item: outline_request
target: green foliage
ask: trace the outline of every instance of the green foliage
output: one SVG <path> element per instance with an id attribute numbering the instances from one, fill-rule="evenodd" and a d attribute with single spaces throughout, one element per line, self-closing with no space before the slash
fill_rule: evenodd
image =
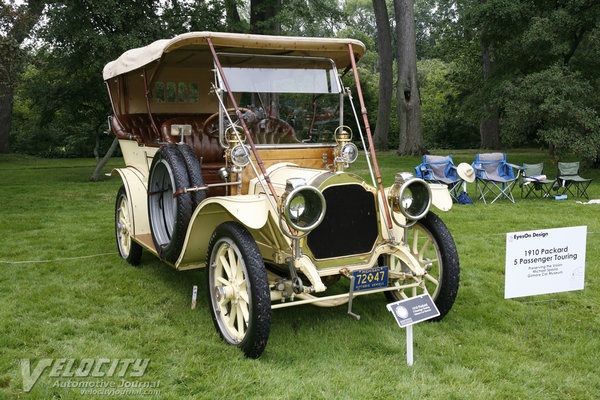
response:
<path id="1" fill-rule="evenodd" d="M 448 84 L 455 88 L 456 96 L 448 103 L 460 117 L 460 121 L 474 131 L 479 129 L 479 120 L 489 117 L 483 112 L 483 104 L 498 106 L 502 116 L 501 138 L 506 146 L 518 143 L 552 143 L 564 151 L 573 151 L 581 157 L 594 161 L 597 157 L 595 133 L 599 98 L 594 93 L 598 91 L 600 72 L 597 67 L 597 60 L 600 53 L 600 4 L 586 0 L 551 2 L 520 0 L 446 0 L 431 3 L 424 0 L 416 3 L 429 8 L 432 17 L 425 20 L 429 26 L 425 51 L 457 66 L 455 70 L 447 75 Z M 485 83 L 482 78 L 482 47 L 488 48 L 492 55 L 492 67 Z M 534 93 L 535 89 L 550 96 L 544 99 Z M 526 82 L 531 86 L 522 87 Z"/>
<path id="2" fill-rule="evenodd" d="M 589 0 L 550 2 L 522 0 L 416 0 L 414 5 L 419 77 L 424 133 L 427 147 L 463 148 L 477 146 L 479 126 L 485 116 L 483 104 L 497 105 L 502 114 L 501 137 L 505 145 L 516 143 L 552 143 L 562 151 L 571 151 L 590 160 L 598 160 L 594 129 L 600 104 L 595 94 L 600 88 L 600 70 L 596 67 L 600 54 L 600 4 Z M 111 111 L 100 74 L 104 65 L 128 49 L 145 45 L 154 40 L 193 30 L 249 31 L 250 2 L 239 0 L 209 0 L 201 2 L 149 0 L 89 0 L 85 2 L 52 0 L 46 5 L 43 28 L 36 32 L 35 50 L 28 50 L 4 39 L 0 44 L 0 59 L 12 54 L 18 65 L 30 65 L 16 81 L 24 80 L 16 92 L 11 139 L 15 151 L 47 155 L 91 155 L 96 133 L 104 129 L 106 117 Z M 339 36 L 358 38 L 366 44 L 367 52 L 359 64 L 363 88 L 373 129 L 377 112 L 378 55 L 372 2 L 368 0 L 292 0 L 281 2 L 281 12 L 276 18 L 284 35 Z M 481 52 L 484 42 L 494 51 L 494 68 L 487 80 L 483 81 Z M 10 26 L 12 9 L 3 3 L 0 18 L 0 31 L 5 33 Z M 532 95 L 533 86 L 553 96 L 545 99 Z M 398 132 L 397 114 L 392 111 L 390 132 Z M 233 4 L 242 20 L 232 23 L 229 13 Z M 110 145 L 110 137 L 101 136 L 101 147 Z M 391 147 L 396 147 L 397 135 L 389 134 Z M 546 78 L 555 83 L 553 89 L 541 82 Z M 547 107 L 548 113 L 535 109 L 535 105 Z M 520 106 L 529 112 L 516 115 Z M 256 2 L 270 5 L 270 0 Z M 569 91 L 566 82 L 574 86 Z"/>
<path id="3" fill-rule="evenodd" d="M 333 0 L 289 0 L 287 1 L 282 1 L 282 9 L 278 18 L 281 22 L 281 28 L 283 33 L 289 35 L 304 36 L 327 37 L 335 36 L 335 33 L 341 29 L 348 15 L 342 11 L 337 1 Z"/>
<path id="4" fill-rule="evenodd" d="M 595 87 L 578 73 L 574 73 L 557 64 L 547 69 L 536 73 L 529 74 L 522 78 L 505 84 L 504 108 L 501 133 L 504 142 L 511 145 L 525 144 L 528 140 L 535 140 L 554 145 L 559 153 L 571 153 L 593 162 L 600 160 L 600 117 L 597 110 L 599 98 Z"/>
<path id="5" fill-rule="evenodd" d="M 457 66 L 453 63 L 446 63 L 438 59 L 425 59 L 417 62 L 421 99 L 423 131 L 426 148 L 472 148 L 478 146 L 479 136 L 478 132 L 466 123 L 460 109 L 458 99 L 460 94 L 457 84 L 450 79 L 451 75 L 457 71 Z"/>
<path id="6" fill-rule="evenodd" d="M 38 33 L 38 38 L 45 44 L 32 54 L 35 61 L 23 75 L 24 81 L 17 93 L 14 117 L 18 124 L 13 124 L 12 137 L 15 151 L 48 156 L 71 156 L 91 155 L 96 142 L 96 134 L 106 129 L 107 117 L 112 113 L 101 74 L 104 65 L 129 49 L 146 45 L 151 41 L 175 35 L 189 29 L 203 30 L 210 29 L 217 30 L 223 28 L 221 3 L 214 0 L 196 3 L 135 0 L 98 0 L 84 2 L 62 1 L 52 1 L 45 10 L 47 22 Z M 100 153 L 108 148 L 113 138 L 101 134 L 100 139 Z"/>
<path id="7" fill-rule="evenodd" d="M 371 129 L 371 133 L 373 133 L 376 122 L 377 113 L 376 113 L 378 98 L 378 75 L 370 73 L 368 69 L 360 66 L 358 69 L 362 92 L 365 105 L 368 111 L 369 124 Z M 360 128 L 366 136 L 359 100 L 351 70 L 343 79 L 344 86 L 350 88 L 352 95 L 352 101 L 360 123 Z M 359 128 L 355 122 L 356 120 L 352 108 L 348 99 L 344 100 L 344 124 L 349 126 L 352 130 L 354 134 L 354 140 L 361 149 L 363 147 L 360 141 Z"/>

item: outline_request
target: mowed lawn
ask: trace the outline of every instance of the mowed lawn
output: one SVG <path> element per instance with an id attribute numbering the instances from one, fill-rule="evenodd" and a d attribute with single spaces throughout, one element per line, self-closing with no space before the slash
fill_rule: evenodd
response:
<path id="1" fill-rule="evenodd" d="M 157 384 L 152 394 L 111 396 L 115 398 L 288 399 L 565 399 L 593 399 L 600 393 L 600 204 L 582 205 L 572 200 L 521 200 L 516 186 L 516 205 L 504 200 L 492 204 L 456 205 L 447 213 L 437 211 L 453 233 L 461 263 L 460 289 L 452 311 L 440 323 L 421 323 L 414 327 L 415 365 L 406 366 L 405 331 L 396 325 L 382 294 L 358 297 L 354 302 L 354 311 L 361 315 L 360 322 L 346 315 L 347 307 L 319 308 L 308 305 L 273 311 L 270 339 L 261 359 L 247 360 L 237 348 L 225 344 L 215 331 L 208 308 L 205 271 L 177 272 L 145 251 L 140 269 L 131 266 L 117 256 L 114 231 L 114 204 L 120 177 L 106 177 L 99 183 L 88 182 L 95 163 L 89 159 L 42 159 L 18 155 L 0 155 L 0 398 L 89 398 L 78 388 L 65 388 L 59 384 L 82 378 L 53 377 L 47 368 L 29 393 L 23 390 L 21 359 L 30 359 L 32 369 L 43 359 L 74 359 L 76 365 L 84 359 L 150 359 L 144 375 L 128 380 Z M 588 225 L 585 290 L 520 299 L 504 300 L 504 281 L 506 232 L 581 225 Z M 385 185 L 390 185 L 397 171 L 411 171 L 421 161 L 416 157 L 397 158 L 392 152 L 380 154 L 379 160 Z M 543 151 L 528 149 L 507 150 L 510 163 L 545 161 L 547 176 L 554 177 L 557 169 Z M 582 170 L 581 175 L 595 179 L 589 190 L 590 198 L 600 198 L 600 170 Z M 550 333 L 548 303 L 531 304 L 527 338 L 525 337 L 528 306 L 522 300 L 556 299 L 552 306 Z M 455 164 L 474 161 L 475 150 L 454 151 Z M 199 285 L 197 309 L 190 308 L 193 285 Z M 86 381 L 116 383 L 122 379 L 115 375 Z M 368 177 L 363 159 L 351 170 Z M 122 166 L 122 159 L 113 159 L 109 167 Z M 469 193 L 474 197 L 475 184 L 469 184 Z M 434 154 L 449 154 L 441 149 Z"/>

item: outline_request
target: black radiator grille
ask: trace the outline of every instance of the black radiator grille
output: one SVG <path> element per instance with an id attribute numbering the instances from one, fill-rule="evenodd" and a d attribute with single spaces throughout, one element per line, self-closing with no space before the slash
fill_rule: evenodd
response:
<path id="1" fill-rule="evenodd" d="M 353 184 L 349 185 L 327 187 L 323 192 L 327 206 L 325 217 L 321 224 L 307 236 L 307 244 L 316 259 L 321 259 L 365 253 L 371 251 L 378 236 L 377 214 L 375 204 L 375 196 L 359 185 Z"/>

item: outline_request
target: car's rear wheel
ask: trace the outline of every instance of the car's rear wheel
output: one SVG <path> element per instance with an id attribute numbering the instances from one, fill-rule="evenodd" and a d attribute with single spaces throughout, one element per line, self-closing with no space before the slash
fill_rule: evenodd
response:
<path id="1" fill-rule="evenodd" d="M 258 358 L 264 350 L 269 336 L 271 316 L 270 294 L 265 266 L 258 247 L 249 232 L 241 224 L 234 222 L 226 222 L 216 227 L 209 244 L 207 259 L 208 289 L 211 304 L 210 308 L 214 324 L 221 337 L 228 343 L 239 347 L 248 358 Z"/>
<path id="2" fill-rule="evenodd" d="M 390 280 L 390 285 L 400 285 L 418 282 L 423 282 L 426 290 L 431 296 L 440 312 L 440 316 L 432 320 L 440 320 L 449 312 L 455 300 L 459 285 L 459 261 L 456 247 L 451 234 L 441 219 L 434 212 L 430 212 L 409 229 L 406 241 L 412 253 L 427 273 L 423 278 L 414 278 L 403 280 Z M 413 287 L 408 289 L 401 289 L 394 291 L 385 292 L 387 299 L 392 302 L 412 297 L 425 292 L 422 287 Z M 409 272 L 408 267 L 399 259 L 390 255 L 381 257 L 380 264 L 389 266 L 391 272 Z"/>
<path id="3" fill-rule="evenodd" d="M 155 155 L 150 169 L 148 185 L 148 207 L 150 227 L 154 246 L 160 257 L 169 262 L 174 263 L 177 259 L 182 249 L 185 236 L 192 212 L 192 204 L 191 193 L 183 193 L 182 189 L 190 187 L 190 183 L 185 161 L 175 144 L 160 147 Z"/>
<path id="4" fill-rule="evenodd" d="M 140 263 L 142 252 L 142 246 L 132 240 L 132 235 L 133 231 L 132 220 L 130 213 L 129 200 L 126 191 L 125 186 L 122 185 L 119 190 L 117 195 L 115 207 L 115 228 L 117 245 L 120 256 L 132 265 L 137 265 Z"/>

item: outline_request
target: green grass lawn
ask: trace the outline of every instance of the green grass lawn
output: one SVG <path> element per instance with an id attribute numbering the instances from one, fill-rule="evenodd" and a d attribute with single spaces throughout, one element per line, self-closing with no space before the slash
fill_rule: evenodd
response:
<path id="1" fill-rule="evenodd" d="M 204 270 L 177 272 L 145 252 L 140 269 L 130 266 L 117 255 L 113 226 L 115 195 L 121 183 L 119 177 L 108 177 L 97 183 L 88 182 L 95 163 L 88 159 L 51 160 L 17 155 L 0 155 L 0 398 L 84 398 L 79 389 L 55 387 L 70 378 L 53 378 L 46 369 L 30 393 L 24 393 L 20 359 L 31 359 L 33 367 L 42 359 L 150 359 L 146 372 L 139 382 L 159 382 L 160 398 L 379 399 L 592 399 L 600 394 L 600 277 L 600 205 L 579 205 L 573 200 L 517 200 L 516 205 L 504 200 L 489 206 L 477 201 L 473 206 L 455 205 L 449 213 L 438 212 L 453 234 L 461 261 L 461 284 L 454 307 L 442 322 L 417 324 L 414 328 L 415 365 L 406 366 L 405 331 L 397 326 L 381 293 L 354 299 L 354 311 L 362 316 L 359 322 L 346 315 L 346 306 L 326 309 L 308 305 L 273 311 L 270 340 L 261 359 L 247 360 L 239 350 L 222 342 L 214 329 L 209 311 Z M 531 305 L 528 338 L 524 336 L 528 308 L 520 299 L 504 300 L 505 241 L 507 232 L 581 225 L 588 225 L 585 290 L 533 297 L 527 300 L 558 299 L 553 303 L 551 330 L 547 337 L 548 304 Z M 397 171 L 411 171 L 421 160 L 416 157 L 397 158 L 391 152 L 379 155 L 384 184 L 390 186 Z M 555 168 L 543 152 L 525 149 L 508 151 L 510 163 L 545 161 L 548 177 L 555 177 Z M 595 179 L 589 190 L 591 198 L 600 198 L 600 170 L 583 170 L 581 175 Z M 475 150 L 453 151 L 455 164 L 474 161 Z M 199 285 L 197 310 L 190 310 L 192 285 Z M 368 172 L 360 160 L 352 170 L 365 176 Z M 86 379 L 118 382 L 120 377 Z M 113 159 L 108 166 L 120 166 L 123 160 Z M 469 192 L 474 198 L 474 184 L 469 184 Z"/>

